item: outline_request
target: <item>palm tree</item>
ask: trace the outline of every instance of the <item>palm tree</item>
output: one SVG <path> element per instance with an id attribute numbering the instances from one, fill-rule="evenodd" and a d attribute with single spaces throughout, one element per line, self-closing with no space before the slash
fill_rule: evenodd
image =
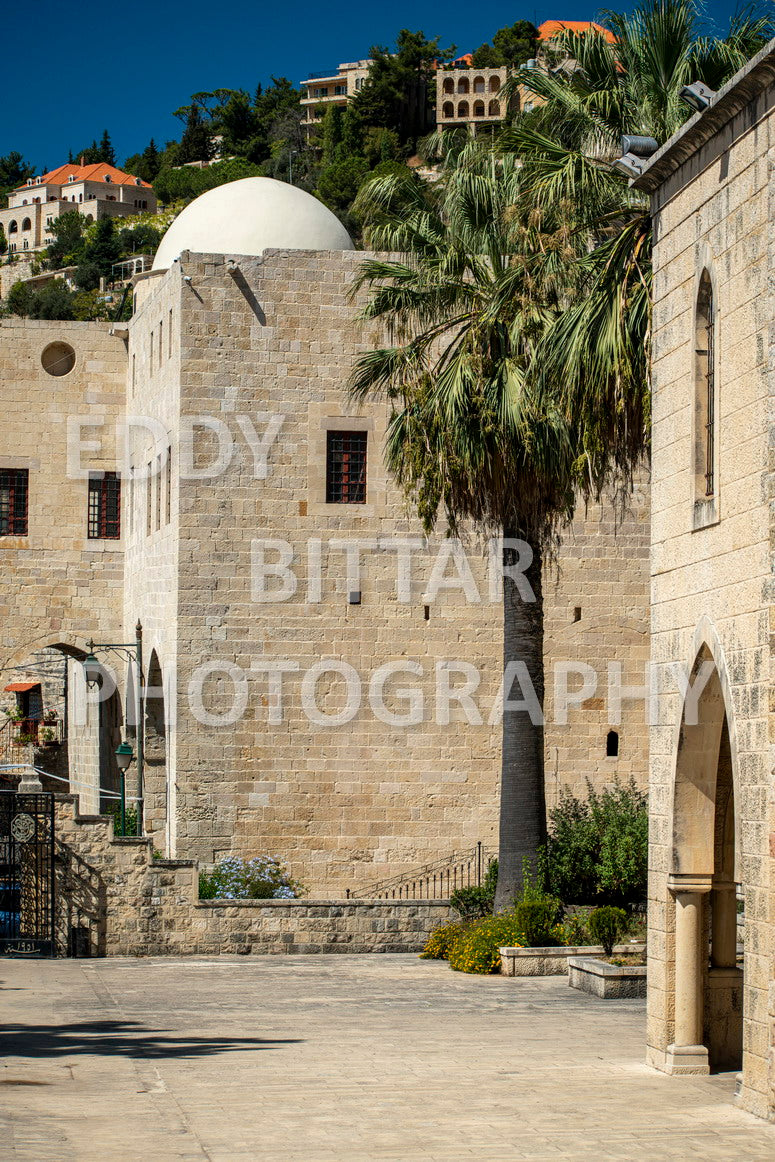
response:
<path id="1" fill-rule="evenodd" d="M 749 13 L 737 18 L 726 40 L 699 37 L 693 0 L 653 0 L 628 17 L 608 16 L 615 44 L 594 33 L 564 38 L 555 72 L 520 70 L 506 88 L 528 85 L 544 103 L 517 118 L 492 148 L 443 136 L 444 167 L 438 184 L 425 184 L 412 175 L 376 179 L 363 186 L 355 205 L 369 247 L 402 257 L 365 259 L 356 285 L 370 288 L 363 316 L 384 323 L 390 345 L 363 355 L 355 365 L 349 389 L 356 399 L 384 396 L 393 406 L 386 447 L 386 463 L 430 529 L 442 511 L 452 532 L 465 520 L 529 542 L 534 558 L 527 577 L 538 600 L 525 603 L 508 579 L 504 584 L 504 667 L 521 660 L 540 701 L 543 697 L 542 567 L 579 494 L 597 495 L 610 483 L 626 486 L 648 450 L 651 225 L 647 204 L 611 166 L 624 132 L 666 139 L 690 113 L 679 97 L 681 86 L 697 78 L 716 88 L 764 42 L 769 25 Z M 544 832 L 543 727 L 523 714 L 505 713 L 503 723 L 498 908 L 508 905 L 520 884 L 524 856 L 533 859 Z"/>
<path id="2" fill-rule="evenodd" d="M 561 206 L 573 224 L 573 257 L 566 274 L 566 309 L 557 313 L 537 347 L 533 372 L 542 382 L 562 385 L 564 410 L 573 416 L 585 462 L 584 484 L 595 493 L 616 473 L 626 481 L 647 450 L 650 376 L 649 359 L 652 234 L 648 201 L 610 163 L 621 155 L 621 135 L 638 134 L 664 143 L 693 112 L 679 95 L 684 85 L 699 80 L 717 90 L 762 47 L 775 31 L 772 20 L 747 7 L 734 16 L 726 38 L 699 35 L 700 11 L 694 0 L 650 0 L 627 16 L 608 13 L 606 22 L 616 39 L 611 43 L 602 33 L 566 34 L 558 44 L 553 69 L 518 71 L 504 85 L 504 95 L 514 96 L 523 85 L 541 99 L 530 112 L 518 116 L 502 135 L 498 148 L 521 158 L 520 195 L 523 204 L 542 214 L 556 213 Z"/>
<path id="3" fill-rule="evenodd" d="M 574 438 L 550 395 L 535 390 L 526 375 L 538 340 L 556 306 L 551 284 L 553 266 L 563 260 L 564 230 L 515 215 L 520 167 L 514 161 L 471 144 L 451 152 L 442 182 L 428 186 L 410 174 L 376 179 L 363 188 L 355 207 L 365 223 L 369 247 L 401 257 L 371 257 L 362 262 L 357 285 L 370 287 L 362 316 L 383 322 L 390 345 L 364 354 L 356 363 L 349 388 L 354 399 L 385 396 L 393 406 L 386 444 L 386 462 L 394 477 L 415 500 L 426 529 L 431 529 L 442 511 L 453 534 L 468 519 L 484 530 L 527 542 L 534 556 L 525 574 L 536 600 L 523 600 L 515 583 L 506 576 L 503 588 L 503 671 L 511 663 L 523 663 L 520 680 L 529 679 L 541 703 L 543 699 L 542 567 L 557 530 L 573 513 L 574 493 Z M 525 713 L 505 711 L 503 725 L 498 907 L 508 906 L 520 885 L 524 857 L 534 860 L 545 831 L 542 724 Z M 546 254 L 538 295 L 529 259 L 535 251 Z M 515 549 L 505 546 L 506 560 Z"/>

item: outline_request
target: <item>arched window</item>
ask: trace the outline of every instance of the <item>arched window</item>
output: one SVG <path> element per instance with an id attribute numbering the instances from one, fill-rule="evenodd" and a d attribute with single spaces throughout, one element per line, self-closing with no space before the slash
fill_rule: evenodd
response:
<path id="1" fill-rule="evenodd" d="M 619 736 L 617 731 L 612 730 L 608 732 L 606 742 L 606 757 L 618 757 L 619 751 Z"/>
<path id="2" fill-rule="evenodd" d="M 501 82 L 499 76 L 495 75 L 490 77 L 489 84 L 489 91 L 492 93 L 497 93 L 501 86 Z"/>
<path id="3" fill-rule="evenodd" d="M 469 115 L 469 105 L 467 101 L 463 101 L 458 103 L 458 118 L 467 118 Z"/>
<path id="4" fill-rule="evenodd" d="M 445 78 L 443 84 L 443 90 L 445 94 L 454 93 L 454 80 L 451 78 Z"/>
<path id="5" fill-rule="evenodd" d="M 467 77 L 461 77 L 458 82 L 458 94 L 465 94 L 469 93 L 469 81 Z"/>
<path id="6" fill-rule="evenodd" d="M 22 225 L 22 231 L 28 231 L 32 229 L 32 224 L 30 218 L 23 218 Z"/>
<path id="7" fill-rule="evenodd" d="M 485 82 L 483 76 L 478 76 L 474 78 L 473 89 L 474 93 L 485 93 Z"/>
<path id="8" fill-rule="evenodd" d="M 9 223 L 8 230 L 9 234 L 18 232 L 18 226 L 16 220 L 11 220 Z"/>
<path id="9" fill-rule="evenodd" d="M 500 117 L 500 103 L 496 100 L 490 100 L 488 110 L 488 115 L 492 117 Z"/>
<path id="10" fill-rule="evenodd" d="M 485 117 L 485 106 L 483 101 L 475 101 L 473 108 L 473 113 L 474 117 Z"/>
<path id="11" fill-rule="evenodd" d="M 446 101 L 448 102 L 444 102 L 443 109 L 442 113 L 444 118 L 454 118 L 454 104 L 450 101 Z"/>
<path id="12" fill-rule="evenodd" d="M 695 493 L 697 501 L 711 499 L 716 493 L 715 467 L 716 438 L 715 363 L 714 357 L 715 339 L 715 324 L 713 290 L 710 275 L 706 269 L 701 276 L 695 315 Z"/>

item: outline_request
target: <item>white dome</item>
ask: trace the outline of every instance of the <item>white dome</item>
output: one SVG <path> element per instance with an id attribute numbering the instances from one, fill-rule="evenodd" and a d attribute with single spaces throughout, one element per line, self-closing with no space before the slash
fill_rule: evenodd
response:
<path id="1" fill-rule="evenodd" d="M 257 256 L 267 249 L 330 250 L 353 250 L 354 246 L 345 228 L 328 208 L 307 192 L 295 186 L 266 177 L 249 177 L 219 186 L 202 194 L 184 209 L 164 234 L 154 258 L 153 270 L 168 269 L 184 249 L 192 252 Z"/>

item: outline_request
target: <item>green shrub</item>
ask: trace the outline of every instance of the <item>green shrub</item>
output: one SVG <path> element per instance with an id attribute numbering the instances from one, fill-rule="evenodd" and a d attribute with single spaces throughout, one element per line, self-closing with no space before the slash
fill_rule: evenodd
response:
<path id="1" fill-rule="evenodd" d="M 514 910 L 514 916 L 524 938 L 523 942 L 525 947 L 535 947 L 552 946 L 558 943 L 555 927 L 560 916 L 562 908 L 560 901 L 550 898 L 542 900 L 528 900 L 517 903 Z"/>
<path id="2" fill-rule="evenodd" d="M 594 942 L 603 946 L 606 955 L 611 956 L 614 946 L 627 929 L 628 923 L 627 913 L 623 909 L 613 906 L 602 906 L 593 910 L 589 918 L 589 930 Z"/>
<path id="3" fill-rule="evenodd" d="M 119 803 L 113 802 L 107 808 L 105 813 L 112 815 L 114 826 L 114 837 L 137 837 L 137 811 L 135 807 L 127 807 L 125 811 L 125 826 L 123 832 L 121 826 L 121 811 Z"/>
<path id="4" fill-rule="evenodd" d="M 549 835 L 541 860 L 542 875 L 549 891 L 567 903 L 608 903 L 625 906 L 645 899 L 647 880 L 648 829 L 647 798 L 631 781 L 626 786 L 616 781 L 614 786 L 598 794 L 588 785 L 588 799 L 583 802 L 566 790 L 562 792 L 557 806 L 550 812 Z"/>
<path id="5" fill-rule="evenodd" d="M 420 957 L 426 959 L 447 959 L 451 945 L 459 938 L 466 929 L 466 925 L 458 921 L 450 921 L 434 929 L 430 934 Z"/>
<path id="6" fill-rule="evenodd" d="M 469 886 L 455 890 L 450 897 L 450 902 L 463 921 L 468 922 L 481 918 L 492 913 L 493 909 L 493 898 L 483 886 Z"/>
<path id="7" fill-rule="evenodd" d="M 588 927 L 589 909 L 579 912 L 566 914 L 553 930 L 559 945 L 566 946 L 582 946 L 592 943 Z"/>
<path id="8" fill-rule="evenodd" d="M 513 912 L 505 912 L 488 917 L 466 926 L 461 934 L 450 947 L 448 954 L 449 965 L 457 971 L 479 974 L 490 974 L 500 971 L 500 947 L 524 946 L 524 939 Z"/>
<path id="9" fill-rule="evenodd" d="M 450 898 L 450 903 L 459 914 L 463 921 L 472 921 L 493 913 L 493 911 L 498 872 L 498 859 L 491 859 L 488 865 L 487 871 L 482 884 L 460 888 L 453 892 Z"/>

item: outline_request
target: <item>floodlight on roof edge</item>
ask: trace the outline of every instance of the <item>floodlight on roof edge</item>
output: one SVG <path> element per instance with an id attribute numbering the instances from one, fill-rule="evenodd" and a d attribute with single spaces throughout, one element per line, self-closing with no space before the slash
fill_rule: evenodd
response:
<path id="1" fill-rule="evenodd" d="M 697 81 L 683 87 L 679 92 L 679 97 L 694 110 L 700 112 L 707 108 L 716 95 L 716 91 L 707 86 L 703 82 Z"/>
<path id="2" fill-rule="evenodd" d="M 642 173 L 644 160 L 633 153 L 627 153 L 610 163 L 613 169 L 631 179 L 638 177 Z"/>
<path id="3" fill-rule="evenodd" d="M 639 158 L 649 158 L 658 150 L 659 144 L 655 138 L 636 135 L 623 135 L 620 139 L 620 144 L 622 155 L 633 155 Z"/>

